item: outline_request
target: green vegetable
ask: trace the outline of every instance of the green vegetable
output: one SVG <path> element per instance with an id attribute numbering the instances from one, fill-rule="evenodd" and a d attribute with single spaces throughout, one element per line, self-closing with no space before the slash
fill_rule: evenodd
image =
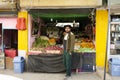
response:
<path id="1" fill-rule="evenodd" d="M 36 38 L 35 41 L 32 46 L 38 48 L 45 47 L 49 46 L 49 44 L 48 40 L 47 40 L 40 38 Z"/>

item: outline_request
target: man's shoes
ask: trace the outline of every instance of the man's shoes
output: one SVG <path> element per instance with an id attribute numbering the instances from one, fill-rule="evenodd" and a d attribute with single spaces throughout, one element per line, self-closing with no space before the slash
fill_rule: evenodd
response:
<path id="1" fill-rule="evenodd" d="M 64 80 L 68 80 L 71 79 L 71 75 L 66 75 L 64 79 Z"/>
<path id="2" fill-rule="evenodd" d="M 66 75 L 66 77 L 71 77 L 71 75 Z"/>
<path id="3" fill-rule="evenodd" d="M 72 77 L 68 76 L 67 76 L 63 79 L 66 80 L 68 80 Z"/>

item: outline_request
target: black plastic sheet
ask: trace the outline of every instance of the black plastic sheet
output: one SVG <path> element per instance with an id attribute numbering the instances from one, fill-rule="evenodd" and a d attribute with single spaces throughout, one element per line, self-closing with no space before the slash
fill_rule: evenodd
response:
<path id="1" fill-rule="evenodd" d="M 64 68 L 63 61 L 62 54 L 42 54 L 38 55 L 30 55 L 29 54 L 27 63 L 28 69 L 27 67 L 28 71 L 37 72 L 61 72 L 65 71 L 65 66 Z"/>
<path id="2" fill-rule="evenodd" d="M 27 65 L 27 70 L 33 72 L 61 72 L 65 71 L 65 68 L 63 64 L 63 54 L 43 54 L 45 53 L 38 55 L 30 55 L 28 56 Z M 84 65 L 90 65 L 95 66 L 95 53 L 73 53 L 72 56 L 72 69 L 76 69 L 79 68 L 83 69 Z"/>
<path id="3" fill-rule="evenodd" d="M 80 53 L 72 53 L 72 69 L 75 69 L 82 68 L 82 54 Z"/>

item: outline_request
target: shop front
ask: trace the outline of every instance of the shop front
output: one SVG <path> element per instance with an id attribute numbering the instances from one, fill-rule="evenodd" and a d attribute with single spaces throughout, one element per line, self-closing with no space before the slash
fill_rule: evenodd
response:
<path id="1" fill-rule="evenodd" d="M 50 47 L 42 49 L 39 45 L 34 45 L 37 43 L 34 41 L 38 40 L 43 41 L 40 39 L 36 39 L 35 40 L 36 36 L 47 36 L 47 38 L 45 37 L 44 38 L 48 40 L 46 41 L 46 40 L 42 42 L 43 44 L 39 43 L 39 44 L 44 46 L 45 47 L 50 46 L 49 44 L 52 44 L 52 48 L 55 46 L 55 49 L 59 41 L 57 41 L 59 36 L 58 37 L 57 30 L 59 33 L 59 29 L 61 29 L 62 31 L 62 27 L 58 27 L 54 24 L 59 23 L 60 25 L 60 22 L 65 23 L 75 23 L 79 22 L 80 23 L 79 26 L 80 26 L 79 28 L 75 27 L 76 29 L 72 30 L 76 32 L 76 33 L 80 33 L 79 32 L 79 31 L 84 32 L 85 30 L 86 25 L 90 23 L 91 20 L 83 18 L 84 17 L 79 18 L 64 18 L 64 17 L 65 13 L 61 13 L 64 14 L 62 18 L 60 18 L 65 20 L 54 19 L 54 18 L 50 16 L 51 15 L 53 16 L 56 17 L 55 10 L 55 9 L 59 10 L 63 10 L 61 9 L 65 10 L 57 13 L 60 13 L 66 11 L 65 9 L 73 9 L 73 11 L 69 12 L 69 14 L 73 13 L 75 8 L 80 9 L 77 5 L 72 6 L 72 4 L 64 4 L 60 5 L 60 4 L 52 6 L 43 1 L 44 2 L 41 6 L 37 7 L 38 4 L 39 6 L 39 2 L 36 2 L 32 1 L 35 3 L 34 5 L 25 3 L 21 3 L 21 7 L 26 9 L 29 10 L 27 13 L 27 11 L 22 11 L 18 13 L 18 17 L 24 17 L 29 22 L 26 22 L 27 29 L 23 31 L 18 30 L 18 49 L 19 49 L 18 53 L 21 51 L 27 54 L 28 58 L 34 55 L 35 56 L 39 54 L 39 57 L 42 53 L 43 55 L 41 56 L 48 54 L 46 53 L 51 53 L 48 55 L 62 55 L 61 51 L 59 49 L 55 50 L 53 48 L 52 52 L 51 50 L 46 50 L 44 49 L 50 49 L 48 48 Z M 99 5 L 95 5 L 93 6 L 93 4 L 89 2 L 92 7 L 96 7 L 95 8 L 95 14 L 97 15 L 94 15 L 95 21 L 94 27 L 96 28 L 95 38 L 90 39 L 89 35 L 88 38 L 89 36 L 88 42 L 86 39 L 84 43 L 84 39 L 82 45 L 78 43 L 82 41 L 77 40 L 79 41 L 76 44 L 78 49 L 79 47 L 79 45 L 84 47 L 78 50 L 75 51 L 78 51 L 78 54 L 85 51 L 86 52 L 92 52 L 87 50 L 92 50 L 87 48 L 84 49 L 86 46 L 91 48 L 94 43 L 94 48 L 95 49 L 91 51 L 95 52 L 95 56 L 96 56 L 94 61 L 97 66 L 104 66 L 105 55 L 106 51 L 106 43 L 108 19 L 108 14 L 107 10 L 103 9 L 97 9 L 96 6 L 100 6 L 101 5 L 98 1 Z M 35 15 L 28 12 L 35 8 L 37 11 L 33 12 L 40 15 L 36 15 Z M 47 32 L 52 32 L 46 30 L 51 30 L 51 29 L 47 29 L 49 25 L 49 28 L 53 28 L 52 29 L 53 30 L 57 32 L 52 33 L 54 32 L 48 34 Z M 45 16 L 43 15 L 48 16 L 48 12 L 50 14 L 49 16 L 49 19 L 47 20 L 48 19 L 42 16 Z M 81 6 L 83 7 L 87 7 L 89 5 L 85 4 Z M 46 10 L 49 10 L 47 6 L 49 6 L 49 7 L 51 11 L 50 13 Z M 40 24 L 37 23 L 39 20 L 43 22 Z M 49 58 L 45 59 L 46 58 L 41 59 L 44 60 L 42 59 L 49 60 Z M 54 30 L 54 28 L 59 28 L 57 29 Z M 29 7 L 32 5 L 34 7 Z M 79 34 L 83 35 L 83 33 L 81 33 Z M 59 48 L 61 49 L 61 45 Z M 100 27 L 103 26 L 104 28 Z M 34 47 L 39 46 L 36 48 Z M 35 19 L 37 18 L 39 18 L 39 19 Z M 23 2 L 25 1 L 20 1 Z M 73 7 L 68 7 L 71 6 Z M 85 17 L 86 15 L 83 16 Z M 22 38 L 23 40 L 20 39 Z M 85 42 L 87 41 L 88 43 Z M 45 41 L 46 43 L 44 44 Z M 24 47 L 23 45 L 24 42 Z M 88 44 L 90 45 L 85 45 Z M 58 54 L 53 54 L 56 53 Z M 34 17 L 36 16 L 36 18 Z M 70 17 L 72 17 L 71 15 Z M 82 40 L 81 38 L 80 40 Z M 38 59 L 37 57 L 36 59 Z M 94 68 L 93 66 L 92 68 Z M 68 17 L 68 14 L 67 15 Z M 88 16 L 87 17 L 88 19 Z M 82 19 L 84 20 L 81 20 Z M 85 33 L 84 34 L 85 36 Z M 93 43 L 90 43 L 91 42 Z M 54 43 L 54 46 L 53 45 Z M 57 47 L 58 49 L 58 46 Z M 51 47 L 50 48 L 51 49 Z"/>
<path id="2" fill-rule="evenodd" d="M 108 23 L 107 25 L 108 19 L 108 15 L 107 17 L 108 13 L 107 11 L 102 9 L 103 10 L 99 9 L 99 11 L 97 8 L 96 13 L 96 27 L 97 25 L 96 30 L 96 39 L 95 37 L 96 41 L 94 40 L 95 51 L 96 55 L 95 53 L 96 57 L 95 60 L 95 64 L 97 64 L 97 66 L 102 66 L 103 68 L 104 64 L 105 57 L 106 47 L 106 43 L 107 31 L 107 27 Z M 31 45 L 29 48 L 29 50 L 30 54 L 34 53 L 34 50 L 35 49 L 36 49 L 36 54 L 42 53 L 41 50 L 40 52 L 38 48 L 38 53 L 36 48 L 32 48 L 31 47 L 33 46 L 31 44 L 27 43 L 30 45 Z M 33 43 L 34 41 L 35 36 L 33 36 L 32 41 L 29 43 Z M 87 50 L 85 49 L 83 49 L 81 48 L 80 52 L 82 52 L 83 51 L 84 53 L 84 50 Z M 52 23 L 54 22 L 51 22 L 51 18 L 48 19 L 50 23 Z M 53 54 L 56 52 L 50 52 L 49 50 L 49 53 L 53 53 Z M 100 26 L 104 26 L 104 30 L 102 27 Z M 83 23 L 88 20 L 86 19 Z M 54 41 L 56 40 L 52 41 L 55 42 L 53 44 L 57 43 Z M 74 21 L 72 20 L 71 22 L 73 23 Z M 77 30 L 74 31 L 76 31 L 79 29 L 76 27 Z M 78 21 L 76 20 L 75 20 L 76 23 Z M 87 25 L 87 21 L 85 24 Z M 43 33 L 40 34 L 45 35 Z M 76 45 L 80 45 L 78 44 L 76 43 Z M 59 21 L 58 19 L 57 23 Z M 79 21 L 82 22 L 82 21 L 83 20 Z M 38 19 L 38 14 L 37 17 Z M 56 19 L 55 22 L 56 24 Z M 82 25 L 81 22 L 80 24 Z M 57 27 L 60 28 L 62 27 Z M 105 33 L 100 33 L 103 32 Z M 85 45 L 82 46 L 84 47 Z M 39 13 L 38 11 L 37 13 Z M 71 20 L 70 18 L 69 20 Z M 104 18 L 104 22 L 103 20 Z M 57 31 L 56 29 L 55 31 Z M 31 31 L 30 33 L 32 33 Z M 87 43 L 83 43 L 85 44 Z M 31 51 L 32 49 L 33 51 Z M 89 20 L 88 21 L 89 23 Z M 83 29 L 84 31 L 84 28 Z M 93 38 L 92 39 L 93 41 Z"/>
<path id="3" fill-rule="evenodd" d="M 29 34 L 29 38 L 30 40 L 28 44 L 29 44 L 28 58 L 29 64 L 28 62 L 28 67 L 30 67 L 34 66 L 37 71 L 41 70 L 47 67 L 52 69 L 49 69 L 49 70 L 45 69 L 42 71 L 48 72 L 51 70 L 50 72 L 54 71 L 60 71 L 60 68 L 63 72 L 64 68 L 62 59 L 63 53 L 63 43 L 64 25 L 68 25 L 67 24 L 72 26 L 72 30 L 75 35 L 76 38 L 75 43 L 75 47 L 73 55 L 73 66 L 75 69 L 78 68 L 84 67 L 88 68 L 89 65 L 91 70 L 91 71 L 95 71 L 96 62 L 95 61 L 95 52 L 96 54 L 95 47 L 95 35 L 94 28 L 95 30 L 94 20 L 94 16 L 91 16 L 91 11 L 95 10 L 93 9 L 85 9 L 87 10 L 81 9 L 56 9 L 52 10 L 45 9 L 47 10 L 31 10 L 30 15 L 31 18 L 30 21 L 32 24 L 28 30 L 30 30 L 28 34 Z M 84 61 L 82 61 L 81 57 L 84 57 Z M 37 60 L 41 60 L 38 62 L 41 64 L 37 65 L 38 64 Z M 91 57 L 90 58 L 89 57 L 87 61 L 87 56 Z M 32 63 L 32 60 L 36 60 L 34 61 Z M 38 68 L 37 68 L 38 66 L 42 66 Z M 90 63 L 89 60 L 89 59 L 91 59 Z M 81 11 L 80 13 L 78 12 Z M 83 62 L 85 63 L 80 63 Z M 85 13 L 86 11 L 86 15 Z M 61 68 L 60 66 L 61 64 Z"/>
<path id="4" fill-rule="evenodd" d="M 25 2 L 27 1 L 21 0 L 20 6 L 24 9 L 18 12 L 18 18 L 24 18 L 25 20 L 26 29 L 22 30 L 12 31 L 14 35 L 14 32 L 19 35 L 16 36 L 18 37 L 17 41 L 18 41 L 17 45 L 14 45 L 14 47 L 17 46 L 18 50 L 18 56 L 22 56 L 28 60 L 27 65 L 28 69 L 32 70 L 45 72 L 47 71 L 52 72 L 63 71 L 64 69 L 62 62 L 63 49 L 62 44 L 62 38 L 63 26 L 66 24 L 73 26 L 73 31 L 76 37 L 74 53 L 73 58 L 74 64 L 74 68 L 81 68 L 79 69 L 80 71 L 84 64 L 84 68 L 90 66 L 92 66 L 88 68 L 93 70 L 91 71 L 95 71 L 95 66 L 104 66 L 104 64 L 106 49 L 107 28 L 108 24 L 108 14 L 107 10 L 103 9 L 99 9 L 95 7 L 100 6 L 102 6 L 102 0 L 97 0 L 88 1 L 88 5 L 82 0 L 76 0 L 75 4 L 68 2 L 64 2 L 67 4 L 62 4 L 62 2 L 57 1 L 56 0 L 53 6 L 53 4 L 48 4 L 49 1 L 41 1 L 45 3 L 37 2 L 35 2 L 31 0 L 30 3 L 34 2 L 34 5 L 26 3 Z M 81 2 L 82 1 L 83 5 L 78 4 L 78 2 Z M 7 29 L 5 29 L 3 33 L 7 33 Z M 60 4 L 55 5 L 55 3 L 59 2 Z M 86 64 L 81 63 L 84 61 L 82 61 L 83 59 Z M 54 65 L 55 63 L 59 63 L 59 65 Z M 39 3 L 40 4 L 42 5 L 38 7 Z M 39 64 L 40 65 L 42 66 L 38 68 Z M 87 7 L 87 8 L 81 8 L 82 7 Z M 17 23 L 18 22 L 16 22 L 15 27 Z M 90 8 L 87 6 L 92 7 Z M 90 56 L 90 58 L 87 57 Z M 34 63 L 31 62 L 34 61 Z M 60 66 L 61 68 L 58 67 Z"/>

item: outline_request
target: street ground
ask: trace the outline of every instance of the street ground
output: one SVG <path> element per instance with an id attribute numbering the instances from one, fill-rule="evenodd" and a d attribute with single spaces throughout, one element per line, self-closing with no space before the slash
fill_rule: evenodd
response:
<path id="1" fill-rule="evenodd" d="M 33 72 L 26 72 L 19 74 L 21 73 L 14 73 L 14 71 L 12 70 L 5 69 L 7 70 L 0 70 L 0 80 L 9 80 L 13 80 L 8 77 L 6 78 L 8 79 L 1 79 L 1 75 L 10 76 L 14 77 L 19 78 L 19 79 L 15 79 L 14 80 L 18 80 L 21 79 L 19 80 L 64 80 L 65 76 L 65 73 L 47 73 Z M 96 69 L 99 69 L 95 72 L 83 72 L 75 73 L 77 72 L 72 72 L 72 77 L 67 80 L 103 80 L 103 74 L 104 76 L 103 72 L 104 71 L 98 68 Z M 120 80 L 120 76 L 112 76 L 107 73 L 106 76 L 106 80 Z"/>
<path id="2" fill-rule="evenodd" d="M 24 80 L 64 80 L 65 77 L 65 73 L 39 73 L 29 72 L 25 72 L 21 74 L 17 74 L 13 72 L 15 71 L 11 70 L 0 70 L 0 74 L 13 76 Z M 95 73 L 97 72 L 78 72 L 80 73 L 73 72 L 72 75 L 72 77 L 67 80 L 101 80 L 100 77 Z M 9 78 L 8 80 L 10 80 Z"/>

